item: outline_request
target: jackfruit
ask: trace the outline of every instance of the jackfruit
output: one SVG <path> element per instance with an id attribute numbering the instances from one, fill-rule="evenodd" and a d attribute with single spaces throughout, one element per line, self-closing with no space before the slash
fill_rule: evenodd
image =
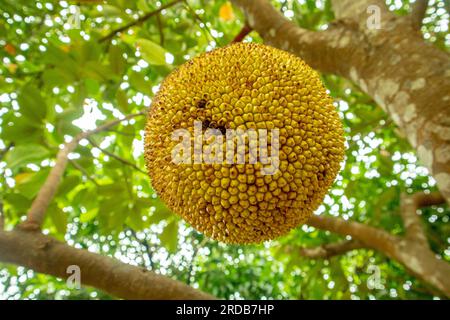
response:
<path id="1" fill-rule="evenodd" d="M 339 116 L 317 73 L 299 58 L 287 52 L 265 45 L 250 43 L 237 43 L 205 53 L 188 61 L 170 74 L 163 82 L 151 105 L 145 131 L 145 154 L 146 164 L 154 189 L 171 210 L 183 218 L 196 229 L 211 238 L 227 243 L 244 244 L 259 243 L 285 235 L 294 228 L 307 221 L 320 204 L 339 171 L 344 154 L 344 133 Z M 209 128 L 215 128 L 214 139 L 221 135 L 226 138 L 228 130 L 269 130 L 267 153 L 279 146 L 277 168 L 269 174 L 265 173 L 263 161 L 249 162 L 252 155 L 250 145 L 241 146 L 241 152 L 245 157 L 245 163 L 235 163 L 226 161 L 228 153 L 227 140 L 223 138 L 223 150 L 227 150 L 221 162 L 209 162 L 207 157 L 210 138 L 204 132 Z M 185 162 L 174 161 L 173 151 L 180 145 L 180 140 L 173 138 L 178 129 L 188 133 L 186 137 L 188 150 L 195 150 L 197 144 L 202 142 L 203 161 L 197 161 L 195 152 L 188 154 Z M 199 121 L 203 135 L 199 138 L 195 131 Z M 270 141 L 275 135 L 273 130 L 278 130 L 278 138 Z"/>

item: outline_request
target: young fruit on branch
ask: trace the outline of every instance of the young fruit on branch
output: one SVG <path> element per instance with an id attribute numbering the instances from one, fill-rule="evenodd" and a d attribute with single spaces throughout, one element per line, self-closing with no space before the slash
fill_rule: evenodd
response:
<path id="1" fill-rule="evenodd" d="M 343 129 L 338 114 L 317 73 L 299 58 L 281 50 L 261 44 L 237 43 L 201 55 L 184 64 L 166 78 L 152 103 L 146 127 L 145 146 L 146 165 L 155 189 L 166 204 L 195 228 L 210 237 L 228 243 L 258 243 L 281 236 L 306 221 L 320 204 L 339 171 L 344 152 Z"/>

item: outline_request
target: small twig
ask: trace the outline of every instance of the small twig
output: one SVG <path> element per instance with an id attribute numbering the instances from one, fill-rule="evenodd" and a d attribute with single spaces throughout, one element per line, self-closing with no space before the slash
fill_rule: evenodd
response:
<path id="1" fill-rule="evenodd" d="M 133 133 L 128 133 L 112 129 L 108 129 L 107 132 L 112 132 L 125 136 L 133 136 L 134 138 L 135 134 Z"/>
<path id="2" fill-rule="evenodd" d="M 194 263 L 198 253 L 199 249 L 203 247 L 207 243 L 208 239 L 209 238 L 204 238 L 201 243 L 198 244 L 195 248 L 192 256 L 191 261 L 188 272 L 188 277 L 186 282 L 189 286 L 191 283 L 191 279 L 194 275 L 193 271 Z"/>
<path id="3" fill-rule="evenodd" d="M 423 24 L 423 20 L 425 17 L 429 2 L 429 0 L 415 0 L 417 1 L 413 4 L 412 9 L 410 14 L 410 18 L 415 29 L 420 30 Z"/>
<path id="4" fill-rule="evenodd" d="M 214 41 L 215 38 L 214 38 L 210 29 L 207 25 L 202 19 L 189 4 L 187 1 L 188 0 L 184 0 L 185 5 L 189 12 L 193 15 L 194 19 L 198 21 L 199 23 L 204 25 L 204 28 L 201 28 L 206 38 L 210 37 L 210 40 Z"/>
<path id="5" fill-rule="evenodd" d="M 161 16 L 161 14 L 158 14 L 157 17 L 157 22 L 159 31 L 160 39 L 160 46 L 164 47 L 164 34 L 162 21 Z"/>
<path id="6" fill-rule="evenodd" d="M 83 132 L 74 137 L 70 142 L 66 143 L 62 149 L 58 152 L 55 164 L 43 185 L 39 191 L 37 196 L 32 203 L 31 207 L 27 214 L 27 219 L 20 225 L 23 229 L 36 230 L 40 228 L 44 220 L 47 209 L 57 191 L 59 184 L 67 166 L 69 154 L 74 151 L 80 141 L 87 138 L 91 135 L 108 129 L 122 122 L 138 116 L 144 115 L 144 111 L 139 113 L 129 115 L 123 118 L 106 123 L 93 130 Z"/>
<path id="7" fill-rule="evenodd" d="M 89 138 L 87 138 L 87 139 L 91 145 L 103 152 L 103 153 L 120 162 L 128 166 L 130 166 L 136 170 L 146 175 L 147 175 L 146 171 L 143 170 L 138 167 L 134 164 L 127 160 L 122 158 L 119 156 L 101 147 L 91 139 Z"/>
<path id="8" fill-rule="evenodd" d="M 249 33 L 253 31 L 253 29 L 246 23 L 242 28 L 241 30 L 231 42 L 232 43 L 242 42 Z"/>
<path id="9" fill-rule="evenodd" d="M 288 2 L 289 1 L 285 0 L 281 3 L 280 12 L 281 12 L 283 13 L 285 9 L 287 9 Z"/>
<path id="10" fill-rule="evenodd" d="M 146 251 L 145 252 L 149 261 L 150 265 L 150 269 L 154 271 L 155 269 L 155 265 L 153 259 L 153 252 L 150 246 L 150 245 L 146 239 L 141 240 L 139 239 L 135 230 L 129 227 L 128 229 L 132 234 L 135 239 L 144 247 Z M 145 262 L 144 260 L 143 267 L 146 267 Z"/>
<path id="11" fill-rule="evenodd" d="M 96 186 L 100 186 L 99 185 L 95 179 L 87 172 L 85 168 L 84 168 L 80 165 L 74 160 L 69 160 L 70 163 L 78 170 L 89 180 L 93 182 Z"/>
<path id="12" fill-rule="evenodd" d="M 4 211 L 4 207 L 3 202 L 4 201 L 0 200 L 0 230 L 3 230 L 4 228 L 5 222 Z"/>
<path id="13" fill-rule="evenodd" d="M 144 22 L 162 11 L 179 3 L 185 1 L 183 0 L 176 0 L 162 6 L 155 10 L 144 15 L 137 19 L 114 30 L 107 35 L 99 39 L 99 42 L 104 42 L 111 39 L 117 34 L 126 30 L 134 26 L 142 24 Z"/>

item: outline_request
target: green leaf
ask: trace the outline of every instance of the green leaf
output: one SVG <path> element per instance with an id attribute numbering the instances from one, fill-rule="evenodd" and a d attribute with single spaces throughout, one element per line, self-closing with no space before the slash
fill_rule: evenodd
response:
<path id="1" fill-rule="evenodd" d="M 108 228 L 109 226 L 110 230 L 114 230 L 118 231 L 122 229 L 128 215 L 129 209 L 127 206 L 123 205 L 118 205 L 111 211 L 108 223 Z"/>
<path id="2" fill-rule="evenodd" d="M 16 214 L 15 217 L 19 217 L 27 212 L 30 207 L 31 203 L 31 200 L 21 194 L 17 193 L 12 193 L 12 191 L 8 193 L 4 193 L 4 199 L 5 207 L 9 205 Z M 11 218 L 11 213 L 10 216 Z"/>
<path id="3" fill-rule="evenodd" d="M 138 9 L 144 12 L 147 12 L 151 10 L 147 3 L 147 1 L 143 0 L 138 0 L 137 3 L 137 5 Z"/>
<path id="4" fill-rule="evenodd" d="M 40 123 L 36 123 L 31 121 L 25 117 L 12 117 L 8 120 L 5 115 L 4 123 L 2 125 L 2 139 L 9 141 L 14 141 L 17 145 L 23 143 L 28 143 L 38 141 L 42 139 L 43 135 L 43 125 Z"/>
<path id="5" fill-rule="evenodd" d="M 103 82 L 111 77 L 110 71 L 108 67 L 100 64 L 96 61 L 90 61 L 86 63 L 85 63 L 82 71 L 83 77 L 90 78 L 98 81 Z"/>
<path id="6" fill-rule="evenodd" d="M 152 204 L 155 208 L 155 210 L 149 218 L 149 222 L 153 224 L 159 223 L 160 221 L 165 220 L 172 216 L 172 212 L 158 199 Z"/>
<path id="7" fill-rule="evenodd" d="M 116 74 L 118 75 L 122 75 L 125 69 L 126 65 L 126 61 L 124 57 L 123 58 L 123 53 L 124 53 L 120 46 L 115 45 L 111 45 L 109 49 L 109 53 L 108 57 L 110 66 L 112 71 Z"/>
<path id="8" fill-rule="evenodd" d="M 49 156 L 50 152 L 44 147 L 40 145 L 36 144 L 28 144 L 24 145 L 21 145 L 13 148 L 7 155 L 5 160 L 10 168 L 13 169 L 23 166 L 29 163 L 34 163 L 39 162 Z"/>
<path id="9" fill-rule="evenodd" d="M 18 96 L 17 100 L 19 104 L 20 108 L 20 113 L 24 116 L 33 121 L 37 122 L 41 122 L 45 117 L 47 113 L 47 107 L 45 102 L 41 95 L 39 90 L 35 86 L 28 84 L 23 87 Z"/>
<path id="10" fill-rule="evenodd" d="M 55 68 L 51 69 L 48 69 L 43 72 L 43 76 L 42 76 L 46 86 L 50 87 L 48 88 L 59 87 L 64 86 L 74 82 L 75 78 L 72 74 L 61 68 Z"/>
<path id="11" fill-rule="evenodd" d="M 157 44 L 147 39 L 138 39 L 137 42 L 137 46 L 138 46 L 144 60 L 146 60 L 149 64 L 156 65 L 165 65 L 166 63 L 165 58 L 166 50 Z"/>
<path id="12" fill-rule="evenodd" d="M 142 209 L 137 206 L 134 206 L 130 211 L 127 218 L 126 222 L 132 229 L 136 231 L 140 231 L 145 228 L 143 219 L 141 218 L 144 214 L 144 210 L 140 210 Z"/>
<path id="13" fill-rule="evenodd" d="M 130 109 L 130 107 L 128 103 L 128 100 L 126 92 L 122 90 L 118 90 L 116 94 L 117 104 L 120 110 L 125 113 L 129 113 Z"/>
<path id="14" fill-rule="evenodd" d="M 144 75 L 141 74 L 136 72 L 131 72 L 129 76 L 129 80 L 132 87 L 133 87 L 138 91 L 150 96 L 154 94 L 152 92 L 151 89 L 151 83 L 145 79 Z"/>
<path id="15" fill-rule="evenodd" d="M 80 222 L 82 223 L 86 223 L 92 220 L 96 217 L 97 217 L 98 211 L 99 211 L 97 207 L 86 212 L 81 214 L 80 217 Z"/>
<path id="16" fill-rule="evenodd" d="M 99 92 L 100 88 L 100 85 L 98 81 L 91 79 L 85 79 L 85 86 L 87 90 L 87 93 L 91 95 L 95 95 Z"/>
<path id="17" fill-rule="evenodd" d="M 65 176 L 62 182 L 58 188 L 58 192 L 57 195 L 59 196 L 63 196 L 65 195 L 74 189 L 77 185 L 81 183 L 81 180 L 79 176 L 77 175 L 70 175 L 66 177 Z"/>
<path id="18" fill-rule="evenodd" d="M 55 227 L 58 234 L 63 235 L 66 233 L 67 229 L 67 214 L 62 211 L 56 204 L 51 204 L 53 205 L 50 205 L 47 211 L 48 216 L 50 217 L 51 221 Z"/>
<path id="19" fill-rule="evenodd" d="M 44 183 L 49 173 L 50 169 L 44 169 L 37 172 L 32 172 L 24 173 L 20 174 L 15 177 L 16 183 L 16 188 L 19 193 L 28 199 L 33 199 L 37 194 Z"/>
<path id="20" fill-rule="evenodd" d="M 178 221 L 172 221 L 165 227 L 163 231 L 160 235 L 159 238 L 161 242 L 161 244 L 170 252 L 168 253 L 172 253 L 176 252 L 177 248 L 178 240 Z"/>

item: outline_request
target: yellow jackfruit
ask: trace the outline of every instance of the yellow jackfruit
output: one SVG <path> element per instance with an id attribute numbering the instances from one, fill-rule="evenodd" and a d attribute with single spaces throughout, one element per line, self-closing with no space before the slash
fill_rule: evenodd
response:
<path id="1" fill-rule="evenodd" d="M 183 218 L 197 230 L 214 239 L 229 243 L 258 243 L 284 235 L 307 220 L 320 204 L 339 171 L 344 152 L 343 128 L 337 112 L 317 73 L 299 58 L 289 53 L 266 45 L 243 43 L 238 43 L 200 55 L 185 63 L 167 77 L 153 100 L 147 121 L 145 140 L 145 156 L 147 168 L 154 188 L 168 207 Z M 266 129 L 268 143 L 266 149 L 253 149 L 260 139 L 250 139 L 251 133 L 259 133 Z M 263 170 L 268 166 L 261 159 L 267 159 L 278 147 L 276 170 L 269 173 Z M 231 130 L 246 132 L 246 136 L 233 138 L 237 146 L 235 150 L 226 137 Z M 174 153 L 183 138 L 186 142 L 184 151 L 176 154 L 185 158 L 182 164 Z M 212 134 L 207 135 L 208 129 L 214 129 Z M 223 157 L 215 158 L 222 151 Z M 199 136 L 198 127 L 199 121 L 201 125 Z M 219 149 L 212 146 L 223 146 Z"/>

